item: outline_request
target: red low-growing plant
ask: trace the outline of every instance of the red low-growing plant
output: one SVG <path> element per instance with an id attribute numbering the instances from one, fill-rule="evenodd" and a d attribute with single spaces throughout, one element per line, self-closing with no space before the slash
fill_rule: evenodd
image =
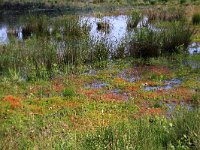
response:
<path id="1" fill-rule="evenodd" d="M 11 106 L 11 108 L 16 108 L 21 106 L 21 99 L 13 96 L 11 95 L 6 96 L 4 97 L 3 101 L 9 102 Z"/>

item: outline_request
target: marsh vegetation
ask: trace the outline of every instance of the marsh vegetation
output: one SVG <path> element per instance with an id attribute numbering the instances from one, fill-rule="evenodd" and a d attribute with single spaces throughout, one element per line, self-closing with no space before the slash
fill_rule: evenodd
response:
<path id="1" fill-rule="evenodd" d="M 189 8 L 181 5 L 177 10 L 171 6 L 159 6 L 154 8 L 148 7 L 129 10 L 123 14 L 119 12 L 114 15 L 101 13 L 78 15 L 64 14 L 52 17 L 45 15 L 27 15 L 14 25 L 5 25 L 0 28 L 0 138 L 0 149 L 130 149 L 178 149 L 182 150 L 195 149 L 200 149 L 200 112 L 199 108 L 200 102 L 200 81 L 199 77 L 200 71 L 200 48 L 198 12 L 187 16 L 183 8 Z M 95 3 L 105 3 L 103 0 Z M 156 5 L 153 1 L 148 3 Z"/>

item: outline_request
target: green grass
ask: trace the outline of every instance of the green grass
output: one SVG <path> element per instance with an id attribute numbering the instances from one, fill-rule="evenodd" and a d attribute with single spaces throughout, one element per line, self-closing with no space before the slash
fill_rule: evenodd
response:
<path id="1" fill-rule="evenodd" d="M 48 80 L 28 81 L 18 80 L 2 76 L 0 84 L 0 146 L 1 149 L 32 149 L 36 148 L 41 149 L 142 149 L 199 149 L 199 130 L 200 116 L 198 104 L 199 94 L 190 89 L 199 89 L 199 81 L 197 79 L 199 74 L 199 70 L 195 71 L 189 67 L 181 66 L 178 62 L 185 57 L 175 55 L 168 58 L 151 58 L 146 66 L 140 59 L 117 60 L 114 62 L 109 62 L 106 68 L 96 69 L 96 75 L 83 74 L 60 76 Z M 157 79 L 162 75 L 168 76 L 167 80 L 179 77 L 183 79 L 181 85 L 173 88 L 167 91 L 144 91 L 145 84 L 152 86 L 164 86 L 164 80 Z M 168 117 L 167 113 L 169 109 L 166 105 L 173 99 L 177 105 L 176 109 Z M 86 86 L 97 82 L 109 84 L 99 89 Z M 190 101 L 197 106 L 191 110 L 187 110 L 187 107 L 181 107 L 180 103 L 183 102 L 187 105 L 190 105 Z M 135 82 L 129 82 L 126 78 L 133 76 L 139 75 L 140 79 Z M 119 88 L 120 92 L 116 94 L 110 94 L 111 91 Z M 129 93 L 127 101 L 123 95 L 124 92 Z M 125 71 L 124 79 L 118 75 Z M 180 77 L 180 71 L 185 72 Z M 134 62 L 138 62 L 137 66 Z M 154 73 L 154 78 L 151 77 Z M 166 99 L 168 103 L 165 103 Z"/>
<path id="2" fill-rule="evenodd" d="M 196 25 L 199 24 L 200 24 L 200 14 L 197 13 L 193 15 L 192 18 L 192 23 Z"/>

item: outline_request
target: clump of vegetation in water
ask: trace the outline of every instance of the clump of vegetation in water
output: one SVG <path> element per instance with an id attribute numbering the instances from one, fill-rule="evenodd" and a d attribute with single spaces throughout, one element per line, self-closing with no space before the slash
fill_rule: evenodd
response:
<path id="1" fill-rule="evenodd" d="M 130 17 L 127 24 L 128 28 L 131 28 L 129 29 L 133 28 L 137 27 L 137 26 L 139 22 L 142 18 L 142 16 L 141 12 L 137 10 L 133 10 L 131 13 Z"/>
<path id="2" fill-rule="evenodd" d="M 174 52 L 178 52 L 180 46 L 184 46 L 183 47 L 185 51 L 186 49 L 190 43 L 191 42 L 191 38 L 194 32 L 188 24 L 184 22 L 175 22 L 171 24 L 164 29 L 163 30 L 161 33 L 162 43 L 162 49 L 164 53 L 169 53 L 169 54 Z"/>
<path id="3" fill-rule="evenodd" d="M 141 58 L 152 57 L 159 56 L 161 52 L 160 41 L 160 33 L 154 31 L 148 28 L 147 28 L 143 27 L 145 28 L 139 29 L 137 30 L 135 34 L 135 35 L 130 43 L 130 46 L 129 51 L 131 56 L 136 57 L 143 57 Z"/>
<path id="4" fill-rule="evenodd" d="M 157 31 L 154 30 L 148 27 L 143 27 L 142 29 L 138 29 L 133 37 L 131 42 L 130 43 L 130 55 L 136 57 L 144 57 L 142 58 L 150 57 L 154 57 L 159 56 L 163 54 L 171 54 L 175 52 L 178 53 L 181 46 L 183 49 L 181 50 L 186 50 L 191 41 L 191 38 L 193 34 L 193 30 L 190 27 L 190 26 L 185 23 L 181 22 L 173 22 L 163 27 Z"/>
<path id="5" fill-rule="evenodd" d="M 108 31 L 109 33 L 110 25 L 110 24 L 106 22 L 97 22 L 97 30 L 103 31 L 107 33 Z"/>

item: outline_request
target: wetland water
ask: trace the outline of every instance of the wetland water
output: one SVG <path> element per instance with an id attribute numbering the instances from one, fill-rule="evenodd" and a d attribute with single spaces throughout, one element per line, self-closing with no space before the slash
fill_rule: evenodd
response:
<path id="1" fill-rule="evenodd" d="M 110 51 L 117 49 L 121 44 L 124 44 L 124 41 L 129 41 L 132 35 L 133 37 L 134 35 L 134 30 L 129 30 L 127 25 L 130 17 L 126 15 L 110 16 L 104 16 L 100 18 L 95 17 L 87 14 L 83 15 L 78 14 L 79 17 L 79 23 L 80 27 L 84 25 L 88 25 L 90 27 L 89 30 L 89 37 L 92 43 L 93 42 L 102 41 L 108 48 L 109 46 Z M 24 35 L 23 34 L 22 29 L 26 23 L 27 13 L 20 13 L 18 12 L 17 14 L 13 15 L 14 13 L 8 14 L 7 15 L 5 11 L 5 14 L 1 14 L 0 19 L 0 44 L 5 44 L 9 43 L 10 37 L 11 34 L 15 36 L 18 40 L 22 40 L 24 39 Z M 38 14 L 50 16 L 48 17 L 52 18 L 57 17 L 63 15 L 57 12 L 51 11 L 39 11 L 41 12 L 37 12 L 33 15 L 37 16 Z M 190 54 L 199 53 L 200 51 L 200 45 L 197 43 L 192 43 L 188 48 L 188 50 Z M 104 22 L 109 24 L 109 28 L 107 31 L 99 30 L 98 29 L 98 22 Z M 141 26 L 149 21 L 148 20 L 148 19 L 149 18 L 145 17 L 138 23 L 137 28 L 143 27 Z M 159 31 L 153 25 L 149 24 L 148 23 L 148 27 L 155 31 Z M 71 15 L 75 12 L 68 12 L 64 15 Z M 49 26 L 48 29 L 50 33 L 51 33 L 53 29 Z M 62 45 L 67 45 L 65 44 L 58 44 L 58 47 L 62 47 Z M 67 41 L 62 41 L 64 42 L 58 42 L 60 43 L 64 43 Z"/>

